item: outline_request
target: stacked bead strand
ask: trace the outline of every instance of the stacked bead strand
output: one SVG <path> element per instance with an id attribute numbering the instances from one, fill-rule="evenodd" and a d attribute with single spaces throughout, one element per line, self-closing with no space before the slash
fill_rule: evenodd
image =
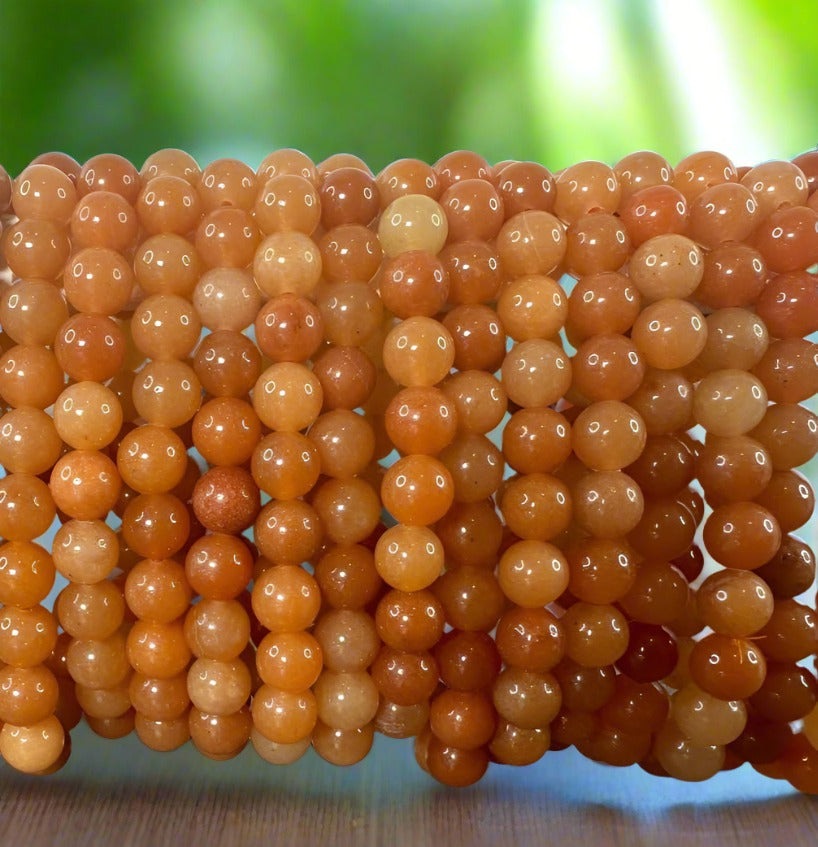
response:
<path id="1" fill-rule="evenodd" d="M 248 745 L 274 765 L 292 763 L 311 747 L 333 765 L 351 765 L 365 758 L 377 733 L 414 740 L 418 764 L 446 785 L 469 785 L 495 764 L 524 765 L 570 745 L 599 762 L 695 781 L 746 763 L 807 793 L 818 791 L 815 554 L 799 534 L 814 514 L 814 489 L 800 469 L 818 453 L 818 423 L 807 405 L 818 393 L 818 277 L 818 153 L 741 169 L 719 152 L 693 153 L 673 168 L 657 153 L 632 153 L 613 166 L 584 161 L 555 174 L 533 162 L 488 163 L 474 152 L 451 152 L 434 164 L 403 158 L 374 175 L 358 157 L 341 153 L 316 165 L 299 150 L 276 150 L 255 171 L 236 159 L 218 159 L 203 169 L 183 151 L 163 149 L 137 169 L 119 155 L 102 154 L 81 165 L 63 154 L 45 154 L 12 180 L 1 170 L 0 413 L 0 753 L 14 768 L 43 774 L 64 765 L 81 714 L 96 733 L 113 739 L 134 730 L 146 747 L 169 752 L 189 740 L 210 759 L 231 758 Z M 44 604 L 58 573 L 66 582 L 51 611 Z M 49 549 L 42 539 L 57 515 L 60 523 Z"/>

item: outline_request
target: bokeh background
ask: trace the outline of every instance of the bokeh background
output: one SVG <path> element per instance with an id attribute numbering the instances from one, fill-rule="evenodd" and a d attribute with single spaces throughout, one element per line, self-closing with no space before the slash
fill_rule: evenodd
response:
<path id="1" fill-rule="evenodd" d="M 62 149 L 81 161 L 98 152 L 119 152 L 140 165 L 152 150 L 173 145 L 189 150 L 204 164 L 217 156 L 236 155 L 254 166 L 274 147 L 298 146 L 317 160 L 342 150 L 362 155 L 375 171 L 397 157 L 413 156 L 432 161 L 451 149 L 473 148 L 492 161 L 510 158 L 537 159 L 555 170 L 584 157 L 613 162 L 637 148 L 655 149 L 674 163 L 694 149 L 719 149 L 741 164 L 794 155 L 818 144 L 818 2 L 811 0 L 322 0 L 0 0 L 0 162 L 16 174 L 39 152 Z"/>

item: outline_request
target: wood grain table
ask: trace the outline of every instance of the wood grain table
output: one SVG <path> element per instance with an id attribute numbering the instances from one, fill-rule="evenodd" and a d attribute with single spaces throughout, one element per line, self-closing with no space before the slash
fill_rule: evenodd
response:
<path id="1" fill-rule="evenodd" d="M 682 784 L 654 778 L 635 768 L 620 770 L 594 765 L 572 751 L 547 754 L 538 765 L 522 769 L 494 767 L 480 785 L 460 791 L 440 787 L 416 768 L 409 743 L 378 738 L 371 757 L 351 769 L 334 769 L 311 752 L 292 767 L 276 768 L 261 761 L 250 748 L 228 763 L 209 762 L 188 745 L 170 755 L 147 752 L 133 736 L 116 742 L 102 741 L 82 725 L 73 732 L 74 752 L 68 765 L 55 776 L 37 779 L 16 774 L 0 762 L 0 844 L 18 847 L 97 847 L 186 847 L 283 847 L 369 845 L 376 847 L 445 847 L 503 845 L 514 847 L 552 844 L 615 847 L 696 845 L 810 847 L 818 846 L 818 798 L 807 798 L 744 767 L 701 784 Z"/>

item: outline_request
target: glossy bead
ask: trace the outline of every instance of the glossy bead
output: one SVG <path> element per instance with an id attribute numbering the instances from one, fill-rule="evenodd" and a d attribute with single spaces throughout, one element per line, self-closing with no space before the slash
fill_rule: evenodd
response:
<path id="1" fill-rule="evenodd" d="M 312 493 L 311 502 L 327 540 L 337 544 L 353 544 L 361 542 L 368 538 L 378 525 L 381 514 L 381 505 L 375 488 L 364 479 L 356 478 L 326 480 Z"/>
<path id="2" fill-rule="evenodd" d="M 760 689 L 752 696 L 750 703 L 757 714 L 768 720 L 787 723 L 804 718 L 815 708 L 818 697 L 818 684 L 813 673 L 807 669 L 791 663 L 769 663 L 764 683 Z"/>
<path id="3" fill-rule="evenodd" d="M 443 325 L 452 335 L 455 353 L 454 367 L 462 371 L 475 369 L 493 372 L 500 366 L 506 351 L 506 343 L 505 334 L 494 310 L 482 304 L 462 304 L 449 311 L 442 320 Z"/>
<path id="4" fill-rule="evenodd" d="M 431 524 L 443 516 L 452 504 L 454 493 L 454 484 L 450 473 L 442 463 L 430 457 L 415 455 L 400 459 L 386 471 L 381 488 L 381 496 L 384 506 L 399 522 L 413 524 Z"/>
<path id="5" fill-rule="evenodd" d="M 801 403 L 818 391 L 818 347 L 808 339 L 794 338 L 787 338 L 773 341 L 753 370 L 754 375 L 761 381 L 770 401 L 777 403 Z"/>
<path id="6" fill-rule="evenodd" d="M 278 173 L 263 184 L 256 198 L 254 208 L 254 220 L 264 234 L 269 234 L 274 232 L 295 230 L 309 236 L 314 232 L 321 219 L 321 207 L 318 194 L 311 180 L 297 173 Z"/>
<path id="7" fill-rule="evenodd" d="M 444 745 L 432 735 L 429 743 L 428 756 L 428 765 L 429 773 L 442 784 L 453 787 L 464 787 L 474 784 L 482 778 L 488 767 L 488 755 L 484 748 L 478 748 L 471 750 L 462 750 L 458 748 Z"/>
<path id="8" fill-rule="evenodd" d="M 806 269 L 812 265 L 818 257 L 818 211 L 806 206 L 801 205 L 777 209 L 758 227 L 752 238 L 751 243 L 762 255 L 769 269 L 777 273 L 782 273 Z"/>
<path id="9" fill-rule="evenodd" d="M 496 717 L 492 702 L 484 693 L 444 690 L 432 699 L 430 706 L 430 727 L 436 738 L 443 743 L 453 745 L 465 750 L 472 750 L 483 746 L 494 736 Z"/>
<path id="10" fill-rule="evenodd" d="M 446 467 L 451 475 L 454 487 L 454 501 L 462 503 L 475 503 L 492 495 L 499 487 L 502 480 L 503 470 L 502 454 L 486 436 L 475 433 L 466 433 L 460 435 L 439 454 L 439 459 Z"/>
<path id="11" fill-rule="evenodd" d="M 187 460 L 184 442 L 177 434 L 167 427 L 147 424 L 132 430 L 123 437 L 117 450 L 117 465 L 124 484 L 142 493 L 159 493 L 172 490 L 182 479 L 186 470 Z"/>
<path id="12" fill-rule="evenodd" d="M 70 243 L 64 227 L 52 221 L 41 219 L 30 218 L 22 220 L 4 228 L 1 243 L 7 265 L 15 276 L 24 279 L 54 280 L 62 273 L 70 251 Z"/>
<path id="13" fill-rule="evenodd" d="M 767 266 L 762 254 L 752 247 L 745 244 L 728 243 L 719 246 L 707 253 L 704 258 L 704 271 L 700 282 L 694 293 L 695 299 L 710 308 L 746 307 L 754 303 L 763 289 L 768 277 Z"/>
<path id="14" fill-rule="evenodd" d="M 762 686 L 766 672 L 766 663 L 763 653 L 750 641 L 716 634 L 712 634 L 697 642 L 690 655 L 689 663 L 691 676 L 696 685 L 707 693 L 721 700 L 741 700 L 751 696 Z"/>
<path id="15" fill-rule="evenodd" d="M 504 224 L 497 235 L 497 249 L 503 267 L 507 273 L 514 277 L 533 274 L 549 275 L 555 270 L 565 256 L 567 243 L 563 224 L 556 216 L 541 210 L 527 210 L 510 217 Z"/>
<path id="16" fill-rule="evenodd" d="M 374 738 L 374 723 L 369 723 L 362 727 L 351 730 L 331 728 L 319 720 L 313 730 L 312 741 L 313 748 L 320 757 L 334 765 L 344 767 L 353 765 L 361 761 L 369 754 Z"/>
<path id="17" fill-rule="evenodd" d="M 632 244 L 638 246 L 657 235 L 684 234 L 688 224 L 689 212 L 688 204 L 683 194 L 670 185 L 662 183 L 642 188 L 631 194 L 628 199 L 621 203 L 619 212 L 622 223 Z"/>
<path id="18" fill-rule="evenodd" d="M 323 392 L 323 409 L 328 410 L 341 408 L 346 409 L 353 409 L 364 405 L 374 390 L 377 373 L 375 365 L 366 353 L 357 346 L 333 346 L 327 348 L 313 359 L 312 368 L 321 385 Z"/>
<path id="19" fill-rule="evenodd" d="M 375 452 L 375 435 L 372 426 L 365 417 L 347 409 L 337 409 L 322 414 L 308 430 L 308 443 L 301 457 L 301 466 L 298 472 L 303 478 L 300 488 L 306 486 L 313 474 L 317 475 L 319 466 L 322 475 L 339 479 L 344 479 L 362 473 L 369 464 Z M 297 434 L 277 432 L 276 436 L 286 436 L 285 441 L 290 444 L 301 444 L 292 438 Z M 315 479 L 310 484 L 303 493 L 312 488 Z M 280 477 L 278 484 L 284 484 L 284 477 Z"/>
<path id="20" fill-rule="evenodd" d="M 649 302 L 665 298 L 686 298 L 694 292 L 701 281 L 704 269 L 703 255 L 701 250 L 692 240 L 677 234 L 657 235 L 647 240 L 634 251 L 630 259 L 629 274 L 631 280 L 645 300 Z"/>
<path id="21" fill-rule="evenodd" d="M 565 260 L 566 266 L 571 273 L 579 276 L 608 271 L 615 271 L 622 267 L 629 255 L 631 246 L 627 231 L 617 216 L 602 212 L 596 212 L 578 218 L 566 230 L 567 246 Z"/>
<path id="22" fill-rule="evenodd" d="M 689 426 L 693 410 L 693 388 L 689 380 L 678 372 L 648 368 L 640 386 L 627 400 L 628 404 L 642 416 L 647 433 L 652 436 L 667 434 Z"/>
<path id="23" fill-rule="evenodd" d="M 762 492 L 753 500 L 771 512 L 777 521 L 783 533 L 789 533 L 804 525 L 810 518 L 814 510 L 815 498 L 813 488 L 804 477 L 794 471 L 776 471 Z"/>
<path id="24" fill-rule="evenodd" d="M 215 160 L 204 168 L 196 187 L 205 210 L 209 211 L 221 207 L 236 207 L 246 210 L 250 209 L 255 198 L 256 186 L 255 174 L 247 165 L 235 159 L 224 158 Z"/>
<path id="25" fill-rule="evenodd" d="M 52 345 L 59 329 L 68 318 L 68 313 L 64 294 L 52 283 L 40 280 L 20 280 L 13 285 L 6 287 L 0 300 L 0 318 L 5 333 L 18 344 L 37 346 Z"/>
<path id="26" fill-rule="evenodd" d="M 253 261 L 253 275 L 260 290 L 267 298 L 287 293 L 308 296 L 313 293 L 320 277 L 322 269 L 321 253 L 311 238 L 298 231 L 272 233 L 262 240 L 256 249 Z"/>
<path id="27" fill-rule="evenodd" d="M 51 555 L 41 546 L 29 541 L 10 541 L 0 546 L 0 602 L 7 606 L 31 607 L 43 601 L 51 590 L 55 574 L 55 570 Z"/>
<path id="28" fill-rule="evenodd" d="M 151 179 L 161 175 L 172 175 L 180 177 L 194 185 L 202 171 L 191 155 L 181 150 L 173 148 L 167 148 L 152 153 L 145 161 L 140 172 L 143 181 Z"/>
<path id="29" fill-rule="evenodd" d="M 549 673 L 536 673 L 515 668 L 506 668 L 496 679 L 492 688 L 492 699 L 499 718 L 507 720 L 524 729 L 532 729 L 546 727 L 553 721 L 559 711 L 562 701 L 561 689 L 555 677 Z"/>
<path id="30" fill-rule="evenodd" d="M 60 722 L 55 716 L 50 715 L 37 722 L 29 722 L 25 725 L 5 724 L 0 732 L 0 754 L 9 765 L 19 771 L 34 774 L 46 771 L 59 760 L 66 742 L 66 734 Z"/>
<path id="31" fill-rule="evenodd" d="M 245 463 L 251 456 L 259 441 L 261 433 L 261 424 L 251 405 L 245 401 L 229 397 L 220 397 L 206 402 L 193 419 L 192 434 L 194 446 L 210 465 L 239 465 Z"/>
<path id="32" fill-rule="evenodd" d="M 161 678 L 176 676 L 186 668 L 191 657 L 191 652 L 184 637 L 182 621 L 178 620 L 170 623 L 163 623 L 141 620 L 137 620 L 128 633 L 126 645 L 128 661 L 135 671 L 146 676 Z"/>
<path id="33" fill-rule="evenodd" d="M 503 428 L 502 441 L 503 453 L 508 464 L 520 473 L 551 473 L 565 461 L 571 452 L 571 426 L 562 414 L 550 408 L 526 408 L 514 413 Z"/>
<path id="34" fill-rule="evenodd" d="M 491 169 L 487 161 L 477 153 L 465 150 L 457 150 L 444 155 L 434 164 L 433 168 L 444 191 L 456 182 L 467 179 L 480 179 L 487 180 L 491 179 Z"/>
<path id="35" fill-rule="evenodd" d="M 674 498 L 664 498 L 656 500 L 647 500 L 642 517 L 636 527 L 629 533 L 628 540 L 637 552 L 649 558 L 672 560 L 684 553 L 693 542 L 695 530 L 702 517 L 695 514 L 685 499 L 685 490 L 690 494 L 690 489 L 684 489 Z"/>
<path id="36" fill-rule="evenodd" d="M 54 616 L 42 606 L 37 605 L 27 608 L 5 605 L 0 613 L 0 661 L 11 667 L 33 667 L 47 661 L 57 642 L 57 621 Z"/>
<path id="37" fill-rule="evenodd" d="M 299 150 L 291 148 L 281 148 L 273 151 L 264 158 L 259 166 L 257 173 L 259 180 L 270 179 L 281 174 L 295 174 L 303 177 L 315 185 L 318 181 L 318 174 L 315 166 L 309 156 Z"/>
<path id="38" fill-rule="evenodd" d="M 779 548 L 770 560 L 754 572 L 763 579 L 776 598 L 786 599 L 795 597 L 808 589 L 814 580 L 816 570 L 815 557 L 811 548 L 797 537 L 790 535 L 783 538 Z"/>
<path id="39" fill-rule="evenodd" d="M 416 386 L 403 389 L 396 394 L 390 402 L 384 414 L 386 430 L 397 449 L 407 454 L 436 454 L 451 442 L 456 435 L 457 419 L 454 406 L 440 389 L 426 386 Z"/>
<path id="40" fill-rule="evenodd" d="M 567 391 L 571 383 L 572 375 L 571 361 L 559 345 L 551 341 L 540 339 L 532 339 L 515 344 L 503 359 L 501 371 L 503 386 L 509 397 L 513 402 L 522 407 L 546 406 L 556 403 Z"/>
<path id="41" fill-rule="evenodd" d="M 113 688 L 126 679 L 131 671 L 130 659 L 126 651 L 126 642 L 124 633 L 120 630 L 105 639 L 73 639 L 68 648 L 66 658 L 66 666 L 74 681 L 89 688 Z"/>
<path id="42" fill-rule="evenodd" d="M 712 248 L 726 242 L 740 242 L 745 240 L 753 231 L 765 214 L 753 194 L 743 184 L 723 183 L 709 187 L 691 203 L 687 232 L 692 239 L 706 248 Z"/>
<path id="43" fill-rule="evenodd" d="M 431 649 L 438 641 L 442 635 L 445 621 L 443 607 L 433 593 L 427 589 L 414 592 L 402 592 L 394 589 L 384 594 L 378 603 L 375 614 L 375 622 L 379 637 L 385 644 L 396 649 L 417 652 Z"/>
<path id="44" fill-rule="evenodd" d="M 323 322 L 323 336 L 333 344 L 361 346 L 371 339 L 382 323 L 383 305 L 375 288 L 362 281 L 348 281 L 321 288 L 316 292 L 316 304 Z M 315 342 L 316 346 L 320 343 L 320 338 Z"/>
<path id="45" fill-rule="evenodd" d="M 568 301 L 561 287 L 551 277 L 540 275 L 520 277 L 511 281 L 503 288 L 497 304 L 497 314 L 501 320 L 504 330 L 516 341 L 524 341 L 531 338 L 551 338 L 563 327 L 569 310 Z"/>
<path id="46" fill-rule="evenodd" d="M 40 479 L 32 475 L 11 473 L 5 476 L 0 482 L 0 537 L 10 541 L 31 541 L 47 531 L 53 521 L 56 511 L 54 503 L 47 485 Z"/>
<path id="47" fill-rule="evenodd" d="M 438 198 L 441 191 L 437 175 L 430 165 L 417 159 L 405 158 L 394 161 L 386 166 L 376 177 L 376 181 L 379 191 L 381 212 L 387 207 L 392 201 L 407 194 L 426 194 L 434 199 Z"/>
<path id="48" fill-rule="evenodd" d="M 114 505 L 120 492 L 121 479 L 114 463 L 105 454 L 91 450 L 75 450 L 65 454 L 56 463 L 51 473 L 49 485 L 56 506 L 68 516 L 81 520 L 91 520 L 105 516 Z"/>
<path id="49" fill-rule="evenodd" d="M 324 670 L 313 689 L 315 694 L 319 719 L 329 726 L 343 730 L 354 730 L 363 727 L 373 719 L 378 707 L 378 690 L 370 675 L 363 671 L 340 673 Z"/>
<path id="50" fill-rule="evenodd" d="M 701 425 L 711 434 L 719 436 L 734 436 L 746 433 L 758 424 L 766 412 L 768 395 L 763 381 L 745 372 L 734 369 L 726 369 L 713 372 L 705 377 L 696 387 L 693 398 L 693 411 L 697 421 Z"/>
<path id="51" fill-rule="evenodd" d="M 323 392 L 319 381 L 306 366 L 292 362 L 279 362 L 269 367 L 258 377 L 253 392 L 253 405 L 262 422 L 271 428 L 280 431 L 297 431 L 305 428 L 314 422 L 320 412 L 323 399 Z"/>
<path id="52" fill-rule="evenodd" d="M 323 666 L 332 671 L 341 673 L 363 671 L 371 666 L 377 655 L 381 645 L 372 616 L 363 610 L 345 609 L 330 609 L 321 614 L 312 632 L 319 646 L 318 656 L 323 658 Z M 316 663 L 313 658 L 312 665 L 314 670 Z"/>
<path id="53" fill-rule="evenodd" d="M 501 523 L 492 501 L 487 500 L 466 503 L 456 502 L 435 526 L 435 531 L 442 544 L 447 558 L 456 565 L 472 565 L 494 567 L 502 540 L 503 532 Z"/>
<path id="54" fill-rule="evenodd" d="M 499 620 L 495 637 L 499 653 L 506 665 L 540 673 L 550 671 L 563 658 L 565 651 L 565 634 L 561 623 L 547 610 L 539 608 L 528 609 L 516 606 L 506 611 Z"/>
<path id="55" fill-rule="evenodd" d="M 718 505 L 724 502 L 754 498 L 763 492 L 771 479 L 773 471 L 770 455 L 758 441 L 747 436 L 718 437 L 709 436 L 699 450 L 695 461 L 696 475 L 711 505 Z"/>
<path id="56" fill-rule="evenodd" d="M 568 563 L 558 548 L 546 542 L 530 540 L 516 542 L 503 553 L 498 566 L 498 580 L 503 591 L 512 602 L 525 608 L 543 606 L 555 601 L 567 587 L 569 578 Z"/>
<path id="57" fill-rule="evenodd" d="M 195 312 L 202 325 L 213 331 L 224 330 L 241 331 L 250 325 L 257 316 L 262 299 L 251 276 L 237 267 L 215 267 L 202 275 L 193 292 L 192 300 Z M 198 327 L 195 339 L 198 340 Z"/>
<path id="58" fill-rule="evenodd" d="M 797 662 L 815 652 L 818 641 L 818 621 L 815 610 L 808 605 L 789 599 L 780 599 L 775 602 L 770 619 L 758 633 L 759 639 L 758 643 L 764 654 L 770 661 L 785 662 Z"/>
<path id="59" fill-rule="evenodd" d="M 193 369 L 184 362 L 175 360 L 149 362 L 138 374 L 133 386 L 133 401 L 138 413 L 149 423 L 160 426 L 177 427 L 192 419 L 201 405 L 201 386 Z"/>
<path id="60" fill-rule="evenodd" d="M 645 683 L 660 681 L 673 671 L 678 661 L 678 652 L 675 640 L 671 634 L 660 626 L 631 621 L 629 625 L 629 640 L 627 649 L 616 663 L 618 669 L 636 682 Z"/>
<path id="61" fill-rule="evenodd" d="M 256 753 L 266 762 L 276 765 L 288 765 L 297 761 L 310 749 L 311 739 L 309 735 L 299 741 L 288 744 L 271 741 L 261 734 L 254 726 L 250 736 L 251 743 Z"/>
<path id="62" fill-rule="evenodd" d="M 378 595 L 382 586 L 382 581 L 375 567 L 373 553 L 361 545 L 333 546 L 316 562 L 314 574 L 324 600 L 330 607 L 357 609 L 366 605 Z"/>
<path id="63" fill-rule="evenodd" d="M 438 253 L 445 243 L 448 233 L 448 222 L 443 208 L 433 199 L 421 194 L 414 194 L 397 197 L 382 213 L 378 226 L 378 237 L 385 254 L 390 257 L 409 250 L 425 250 L 434 254 Z"/>
<path id="64" fill-rule="evenodd" d="M 400 651 L 384 646 L 380 650 L 375 659 L 370 670 L 373 680 L 377 686 L 381 696 L 389 702 L 404 706 L 411 706 L 426 702 L 435 691 L 438 684 L 438 664 L 430 653 L 412 653 Z"/>
<path id="65" fill-rule="evenodd" d="M 703 540 L 708 550 L 715 560 L 726 567 L 753 570 L 768 562 L 779 548 L 782 536 L 777 520 L 768 510 L 752 502 L 739 501 L 718 506 L 704 523 Z"/>
<path id="66" fill-rule="evenodd" d="M 635 528 L 643 516 L 645 505 L 643 496 L 639 487 L 627 474 L 617 471 L 600 471 L 582 475 L 571 487 L 573 507 L 573 518 L 580 527 L 596 538 L 615 539 L 622 537 Z"/>
<path id="67" fill-rule="evenodd" d="M 644 422 L 639 414 L 629 406 L 619 401 L 602 401 L 592 404 L 582 411 L 574 423 L 572 433 L 574 450 L 579 459 L 590 468 L 601 471 L 621 469 L 634 461 L 641 453 L 647 438 Z"/>
<path id="68" fill-rule="evenodd" d="M 195 707 L 190 709 L 188 717 L 191 741 L 201 754 L 218 761 L 232 758 L 240 753 L 248 741 L 253 723 L 249 710 L 245 707 L 229 715 L 214 715 L 202 712 Z"/>
<path id="69" fill-rule="evenodd" d="M 321 224 L 328 230 L 340 225 L 356 223 L 369 225 L 378 212 L 380 203 L 378 189 L 374 178 L 368 173 L 353 167 L 342 167 L 333 170 L 324 177 L 319 192 L 321 207 Z"/>
<path id="70" fill-rule="evenodd" d="M 144 560 L 138 564 L 128 573 L 125 585 L 125 595 L 129 608 L 137 617 L 162 623 L 169 623 L 186 612 L 192 596 L 192 592 L 186 578 L 183 566 L 169 558 L 162 560 Z"/>
<path id="71" fill-rule="evenodd" d="M 637 333 L 641 315 L 633 329 L 632 340 L 622 335 L 606 334 L 588 338 L 580 344 L 572 360 L 572 387 L 591 402 L 603 400 L 624 400 L 637 390 L 645 374 L 645 359 L 638 348 Z"/>
<path id="72" fill-rule="evenodd" d="M 193 245 L 183 237 L 172 233 L 163 233 L 145 239 L 135 252 L 133 267 L 136 280 L 146 294 L 174 294 L 187 297 L 191 294 L 203 270 L 202 262 Z"/>
<path id="73" fill-rule="evenodd" d="M 431 317 L 438 313 L 445 304 L 449 293 L 449 279 L 448 274 L 441 261 L 433 254 L 423 251 L 407 251 L 394 256 L 385 263 L 378 275 L 378 289 L 384 306 L 401 319 L 417 315 Z"/>
<path id="74" fill-rule="evenodd" d="M 728 157 L 721 153 L 714 151 L 698 151 L 683 158 L 676 166 L 673 173 L 673 182 L 676 188 L 684 194 L 688 201 L 692 201 L 710 187 L 727 182 L 737 182 L 737 169 Z"/>
<path id="75" fill-rule="evenodd" d="M 502 421 L 508 406 L 507 396 L 500 381 L 494 375 L 478 370 L 470 370 L 453 374 L 444 381 L 441 387 L 443 392 L 451 403 L 456 425 L 462 431 L 485 434 L 492 430 Z"/>
<path id="76" fill-rule="evenodd" d="M 203 598 L 189 609 L 185 617 L 184 626 L 185 638 L 194 656 L 225 661 L 237 658 L 246 647 L 250 636 L 250 620 L 247 612 L 241 602 L 237 600 L 225 601 Z"/>
<path id="77" fill-rule="evenodd" d="M 32 218 L 46 219 L 65 224 L 70 217 L 77 199 L 77 191 L 73 181 L 63 172 L 52 165 L 32 163 L 19 174 L 13 185 L 11 200 L 16 216 L 21 219 Z"/>
<path id="78" fill-rule="evenodd" d="M 122 536 L 129 548 L 144 558 L 157 559 L 169 558 L 178 552 L 186 543 L 190 529 L 190 516 L 186 505 L 175 495 L 167 493 L 139 495 L 129 502 L 122 515 Z"/>
<path id="79" fill-rule="evenodd" d="M 631 587 L 619 601 L 619 605 L 633 621 L 658 626 L 668 624 L 675 619 L 683 612 L 689 596 L 689 588 L 682 574 L 668 563 L 660 560 L 645 559 L 636 566 L 635 578 Z"/>
<path id="80" fill-rule="evenodd" d="M 447 217 L 449 241 L 476 240 L 489 240 L 496 235 L 503 223 L 504 217 L 504 207 L 498 192 L 492 184 L 483 179 L 461 179 L 444 191 L 439 200 Z"/>
<path id="81" fill-rule="evenodd" d="M 578 600 L 591 603 L 606 604 L 615 602 L 623 597 L 631 588 L 636 578 L 636 565 L 628 548 L 621 541 L 599 538 L 590 538 L 579 541 L 566 551 L 570 573 L 568 589 Z"/>
<path id="82" fill-rule="evenodd" d="M 522 476 L 509 480 L 503 491 L 499 505 L 507 527 L 519 538 L 547 541 L 558 535 L 566 529 L 571 520 L 572 506 L 572 498 L 567 485 L 552 476 L 540 474 Z"/>
<path id="83" fill-rule="evenodd" d="M 407 386 L 429 386 L 441 381 L 449 372 L 454 362 L 455 350 L 453 338 L 447 329 L 440 323 L 431 318 L 416 316 L 403 321 L 393 328 L 384 340 L 383 355 L 384 366 L 391 377 L 399 384 Z"/>
<path id="84" fill-rule="evenodd" d="M 268 569 L 255 581 L 252 593 L 253 611 L 260 622 L 271 632 L 299 631 L 310 626 L 318 612 L 320 600 L 318 585 L 312 576 L 298 566 L 292 565 L 279 565 Z"/>
<path id="85" fill-rule="evenodd" d="M 108 388 L 95 382 L 88 381 L 73 384 L 64 390 L 55 402 L 53 416 L 56 429 L 63 441 L 74 449 L 99 450 L 114 441 L 121 427 L 123 418 L 122 408 L 115 394 Z"/>
<path id="86" fill-rule="evenodd" d="M 708 326 L 702 313 L 693 305 L 683 300 L 673 299 L 663 299 L 648 305 L 641 313 L 634 323 L 631 334 L 632 341 L 643 356 L 648 366 L 661 369 L 679 369 L 693 361 L 704 349 L 708 334 Z"/>
<path id="87" fill-rule="evenodd" d="M 459 305 L 492 302 L 496 299 L 504 280 L 503 271 L 497 250 L 492 244 L 481 241 L 462 241 L 447 245 L 438 255 L 448 275 L 449 285 L 448 300 L 451 305 Z"/>
<path id="88" fill-rule="evenodd" d="M 221 601 L 228 601 L 237 597 L 249 583 L 253 572 L 253 556 L 248 546 L 238 537 L 216 533 L 203 536 L 192 543 L 185 557 L 185 573 L 192 590 L 206 599 Z"/>
<path id="89" fill-rule="evenodd" d="M 468 631 L 489 631 L 494 628 L 505 607 L 505 601 L 500 582 L 489 569 L 470 565 L 463 565 L 445 572 L 433 585 L 433 591 L 442 604 L 447 623 L 457 629 Z"/>
<path id="90" fill-rule="evenodd" d="M 506 216 L 511 217 L 517 213 L 531 209 L 537 209 L 548 212 L 553 211 L 555 196 L 554 178 L 547 168 L 535 162 L 512 162 L 504 167 L 498 175 L 497 187 L 503 202 Z"/>
<path id="91" fill-rule="evenodd" d="M 678 727 L 674 722 L 669 720 L 655 737 L 652 750 L 662 768 L 671 776 L 684 781 L 697 782 L 709 779 L 721 770 L 725 760 L 725 751 L 723 746 L 694 744 Z"/>
<path id="92" fill-rule="evenodd" d="M 202 209 L 199 196 L 189 182 L 182 177 L 166 174 L 147 180 L 144 184 L 135 205 L 142 226 L 149 235 L 167 232 L 185 235 L 191 232 L 199 221 Z"/>
<path id="93" fill-rule="evenodd" d="M 0 359 L 0 394 L 8 405 L 16 408 L 27 406 L 44 409 L 52 405 L 64 387 L 65 377 L 63 364 L 47 347 L 23 345 L 12 346 Z"/>
<path id="94" fill-rule="evenodd" d="M 254 527 L 254 538 L 259 550 L 267 559 L 277 564 L 299 564 L 305 561 L 311 561 L 318 550 L 323 537 L 323 527 L 315 508 L 298 499 L 273 501 L 263 507 L 256 520 Z"/>
<path id="95" fill-rule="evenodd" d="M 760 217 L 765 218 L 781 206 L 800 206 L 805 202 L 808 191 L 808 181 L 803 171 L 794 163 L 783 161 L 767 161 L 752 168 L 741 178 L 741 184 L 751 191 L 760 208 Z"/>

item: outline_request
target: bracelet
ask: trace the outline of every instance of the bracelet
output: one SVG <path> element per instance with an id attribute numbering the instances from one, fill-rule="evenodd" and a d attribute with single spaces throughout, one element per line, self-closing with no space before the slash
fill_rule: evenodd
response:
<path id="1" fill-rule="evenodd" d="M 94 732 L 113 739 L 134 731 L 148 748 L 169 752 L 190 740 L 209 759 L 228 759 L 250 744 L 268 763 L 291 764 L 310 747 L 333 765 L 351 765 L 367 757 L 375 733 L 413 739 L 418 765 L 447 786 L 472 785 L 492 763 L 523 766 L 571 745 L 593 760 L 684 780 L 702 780 L 745 763 L 806 793 L 818 793 L 818 625 L 814 550 L 796 534 L 813 517 L 814 487 L 797 469 L 818 453 L 818 417 L 807 407 L 818 391 L 818 150 L 746 169 L 715 152 L 695 152 L 673 167 L 657 153 L 635 152 L 613 166 L 587 160 L 555 173 L 532 161 L 489 164 L 474 152 L 454 151 L 433 164 L 402 158 L 375 174 L 356 155 L 338 154 L 317 165 L 299 150 L 276 150 L 255 170 L 235 159 L 218 159 L 203 169 L 182 150 L 151 154 L 140 171 L 118 154 L 96 155 L 81 166 L 62 152 L 40 155 L 13 180 L 0 170 L 0 754 L 11 767 L 29 773 L 51 774 L 69 760 L 71 730 L 83 717 Z"/>

